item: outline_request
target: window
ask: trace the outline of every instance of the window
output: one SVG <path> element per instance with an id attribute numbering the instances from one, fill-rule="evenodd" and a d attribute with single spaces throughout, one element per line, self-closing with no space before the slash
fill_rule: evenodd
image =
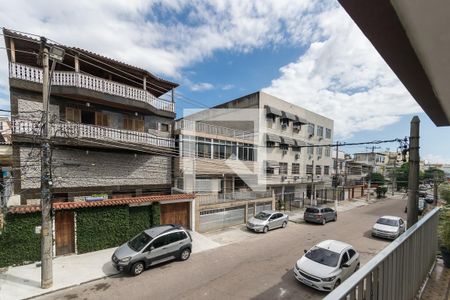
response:
<path id="1" fill-rule="evenodd" d="M 289 127 L 289 119 L 281 119 L 281 125 L 283 129 L 287 129 L 285 128 Z"/>
<path id="2" fill-rule="evenodd" d="M 255 161 L 256 159 L 256 153 L 254 148 L 253 145 L 249 144 L 238 144 L 238 159 L 240 160 L 251 161 Z"/>
<path id="3" fill-rule="evenodd" d="M 309 155 L 313 155 L 314 153 L 314 149 L 313 144 L 308 144 L 307 150 L 307 154 Z"/>
<path id="4" fill-rule="evenodd" d="M 308 125 L 308 135 L 310 136 L 314 136 L 315 126 L 315 125 L 311 123 L 309 124 Z"/>
<path id="5" fill-rule="evenodd" d="M 124 129 L 129 130 L 144 132 L 144 120 L 142 119 L 134 118 L 130 116 L 126 115 L 124 115 L 123 124 Z"/>
<path id="6" fill-rule="evenodd" d="M 321 173 L 321 166 L 317 165 L 316 168 L 316 175 L 321 175 L 322 171 Z"/>
<path id="7" fill-rule="evenodd" d="M 274 148 L 275 146 L 275 142 L 267 141 L 266 144 L 267 147 L 270 148 Z"/>
<path id="8" fill-rule="evenodd" d="M 306 173 L 309 174 L 313 174 L 313 166 L 311 165 L 306 165 Z"/>
<path id="9" fill-rule="evenodd" d="M 169 235 L 165 235 L 165 236 L 158 237 L 151 245 L 152 246 L 155 248 L 163 247 L 163 246 L 167 245 L 169 241 L 168 236 Z"/>
<path id="10" fill-rule="evenodd" d="M 356 254 L 355 250 L 351 249 L 348 250 L 349 259 L 350 259 Z"/>
<path id="11" fill-rule="evenodd" d="M 289 145 L 287 144 L 281 144 L 280 142 L 279 147 L 281 150 L 288 150 L 289 149 Z"/>
<path id="12" fill-rule="evenodd" d="M 95 112 L 95 125 L 101 126 L 105 126 L 107 127 L 109 123 L 109 117 L 106 113 L 100 112 Z"/>
<path id="13" fill-rule="evenodd" d="M 297 152 L 301 152 L 301 147 L 297 146 L 292 146 L 292 151 Z"/>
<path id="14" fill-rule="evenodd" d="M 294 174 L 299 174 L 300 172 L 300 164 L 296 163 L 292 163 L 292 169 L 291 173 Z"/>
<path id="15" fill-rule="evenodd" d="M 142 232 L 136 236 L 126 244 L 131 248 L 131 249 L 135 251 L 139 251 L 143 249 L 152 239 L 151 237 L 144 232 Z"/>
<path id="16" fill-rule="evenodd" d="M 322 149 L 324 148 L 320 147 L 317 147 L 317 151 L 316 149 L 317 153 L 317 155 L 320 156 L 322 156 Z"/>
<path id="17" fill-rule="evenodd" d="M 76 108 L 66 107 L 65 112 L 65 120 L 69 122 L 80 123 L 81 123 L 81 110 Z"/>
<path id="18" fill-rule="evenodd" d="M 161 123 L 160 124 L 160 131 L 165 132 L 169 132 L 169 124 Z"/>
<path id="19" fill-rule="evenodd" d="M 317 126 L 317 136 L 322 137 L 323 137 L 323 128 L 324 130 L 323 126 Z"/>
<path id="20" fill-rule="evenodd" d="M 331 129 L 327 128 L 326 129 L 325 136 L 327 139 L 331 139 Z"/>
<path id="21" fill-rule="evenodd" d="M 281 174 L 287 175 L 288 164 L 286 163 L 280 163 L 282 162 L 279 163 L 280 169 L 279 173 L 280 171 L 280 175 Z"/>
<path id="22" fill-rule="evenodd" d="M 183 157 L 185 157 L 194 156 L 196 152 L 195 138 L 191 136 L 182 136 L 182 151 Z"/>
<path id="23" fill-rule="evenodd" d="M 225 159 L 225 146 L 223 143 L 223 141 L 218 140 L 214 140 L 213 151 L 213 158 L 216 159 Z"/>
<path id="24" fill-rule="evenodd" d="M 207 158 L 211 158 L 211 139 L 204 138 L 200 137 L 197 137 L 196 148 L 196 154 L 198 157 Z"/>
<path id="25" fill-rule="evenodd" d="M 324 175 L 329 175 L 329 166 L 324 166 Z"/>
<path id="26" fill-rule="evenodd" d="M 342 257 L 341 266 L 342 266 L 346 263 L 348 262 L 349 258 L 347 252 L 345 252 Z"/>
<path id="27" fill-rule="evenodd" d="M 325 147 L 325 155 L 326 157 L 330 157 L 331 156 L 331 152 L 330 147 Z"/>

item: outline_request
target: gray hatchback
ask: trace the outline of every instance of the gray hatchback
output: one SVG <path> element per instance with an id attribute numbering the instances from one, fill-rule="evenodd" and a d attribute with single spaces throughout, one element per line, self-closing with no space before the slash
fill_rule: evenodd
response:
<path id="1" fill-rule="evenodd" d="M 138 275 L 142 273 L 146 267 L 170 260 L 174 259 L 187 260 L 190 256 L 192 248 L 192 239 L 189 233 L 183 227 L 176 225 L 161 225 L 146 230 L 137 235 L 132 239 L 116 249 L 112 257 L 112 261 L 113 265 L 117 270 L 130 272 L 133 275 Z"/>
<path id="2" fill-rule="evenodd" d="M 327 221 L 336 221 L 337 219 L 337 212 L 331 208 L 328 207 L 324 207 L 314 206 L 312 207 L 307 207 L 304 213 L 304 219 L 306 222 L 310 222 L 317 223 L 325 225 Z"/>

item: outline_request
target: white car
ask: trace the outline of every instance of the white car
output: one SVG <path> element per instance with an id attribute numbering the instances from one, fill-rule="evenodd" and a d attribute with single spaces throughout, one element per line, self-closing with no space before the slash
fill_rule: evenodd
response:
<path id="1" fill-rule="evenodd" d="M 356 271 L 360 267 L 359 253 L 350 245 L 346 243 L 334 240 L 326 240 L 318 244 L 305 253 L 296 263 L 294 269 L 294 274 L 296 279 L 306 285 L 321 291 L 331 291 L 339 285 Z"/>
<path id="2" fill-rule="evenodd" d="M 401 218 L 396 216 L 381 216 L 372 228 L 372 236 L 380 237 L 390 239 L 396 239 L 400 235 L 406 230 L 406 225 L 405 221 Z"/>

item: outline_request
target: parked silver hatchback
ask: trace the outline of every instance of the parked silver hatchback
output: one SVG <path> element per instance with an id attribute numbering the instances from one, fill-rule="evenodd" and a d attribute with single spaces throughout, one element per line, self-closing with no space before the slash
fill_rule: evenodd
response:
<path id="1" fill-rule="evenodd" d="M 288 215 L 276 211 L 266 210 L 259 213 L 253 217 L 249 219 L 246 225 L 248 229 L 257 232 L 262 232 L 266 233 L 270 230 L 276 228 L 280 228 L 278 227 L 284 228 L 287 226 L 288 220 Z"/>
<path id="2" fill-rule="evenodd" d="M 190 257 L 192 246 L 192 239 L 189 233 L 183 227 L 176 225 L 161 225 L 146 230 L 137 235 L 132 239 L 116 249 L 112 257 L 113 266 L 118 270 L 128 272 L 135 276 L 140 274 L 144 271 L 146 267 L 173 259 L 186 260 Z"/>

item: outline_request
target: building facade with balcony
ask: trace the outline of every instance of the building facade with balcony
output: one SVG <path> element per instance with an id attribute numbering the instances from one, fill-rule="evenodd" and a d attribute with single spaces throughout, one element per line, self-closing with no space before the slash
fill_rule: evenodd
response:
<path id="1" fill-rule="evenodd" d="M 172 134 L 174 115 L 173 91 L 178 84 L 159 78 L 145 70 L 78 48 L 61 46 L 65 51 L 64 61 L 56 64 L 51 76 L 51 94 L 49 102 L 49 133 L 51 138 L 52 168 L 52 192 L 54 201 L 83 201 L 92 196 L 105 198 L 130 197 L 152 194 L 169 194 L 172 186 L 172 159 L 176 150 Z M 15 204 L 25 204 L 38 203 L 40 196 L 40 149 L 43 114 L 42 92 L 43 70 L 39 63 L 40 41 L 5 29 L 4 33 L 9 63 L 9 81 L 10 87 L 14 191 L 21 198 Z"/>
<path id="2" fill-rule="evenodd" d="M 177 138 L 180 142 L 180 157 L 192 155 L 198 158 L 194 160 L 186 160 L 175 169 L 185 173 L 194 174 L 195 181 L 184 176 L 184 182 L 178 187 L 190 190 L 195 186 L 198 192 L 208 187 L 211 192 L 224 193 L 238 193 L 244 191 L 269 191 L 274 193 L 278 201 L 284 203 L 285 201 L 326 197 L 331 198 L 333 194 L 325 195 L 331 186 L 332 161 L 330 144 L 333 140 L 333 120 L 312 112 L 263 92 L 256 92 L 188 116 L 177 123 Z M 208 164 L 202 165 L 206 155 Z"/>

